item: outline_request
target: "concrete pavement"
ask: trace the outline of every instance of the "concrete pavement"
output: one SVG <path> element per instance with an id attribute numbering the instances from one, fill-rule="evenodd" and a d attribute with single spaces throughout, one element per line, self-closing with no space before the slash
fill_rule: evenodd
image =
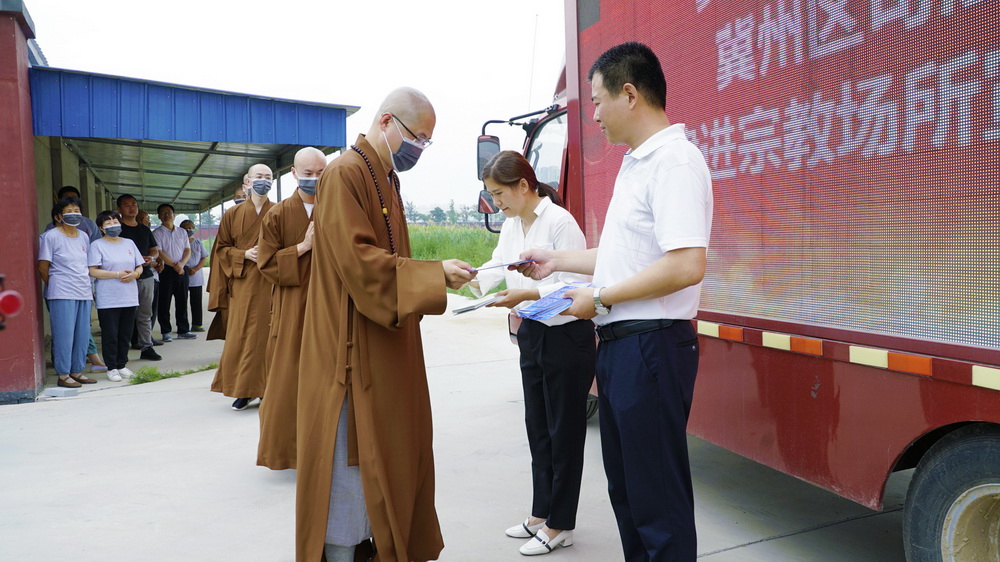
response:
<path id="1" fill-rule="evenodd" d="M 179 378 L 133 386 L 105 381 L 84 387 L 77 397 L 44 399 L 35 403 L 0 407 L 0 561 L 73 561 L 286 561 L 294 559 L 294 471 L 273 472 L 255 465 L 258 425 L 257 407 L 240 412 L 230 410 L 231 399 L 208 391 L 213 370 Z M 426 317 L 422 325 L 434 414 L 438 512 L 446 545 L 441 561 L 511 561 L 525 559 L 516 551 L 522 541 L 505 537 L 503 529 L 524 519 L 530 504 L 530 476 L 516 348 L 507 340 L 505 311 L 484 309 L 466 314 Z M 700 558 L 709 561 L 902 561 L 900 506 L 910 474 L 895 475 L 887 493 L 888 512 L 879 514 L 699 440 L 689 438 L 695 487 Z M 621 561 L 621 550 L 607 494 L 600 454 L 600 441 L 596 418 L 589 425 L 583 486 L 574 546 L 548 554 L 547 560 Z M 218 360 L 222 342 L 206 342 L 201 333 L 196 341 L 175 341 L 158 348 L 164 358 L 156 367 L 181 371 Z M 452 296 L 450 309 L 466 301 Z"/>

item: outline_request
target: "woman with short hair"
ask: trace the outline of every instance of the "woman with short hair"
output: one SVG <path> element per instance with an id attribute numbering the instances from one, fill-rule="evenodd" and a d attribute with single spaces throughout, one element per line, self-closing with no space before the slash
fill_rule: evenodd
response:
<path id="1" fill-rule="evenodd" d="M 90 245 L 88 265 L 90 276 L 95 278 L 96 305 L 102 333 L 102 352 L 108 367 L 107 376 L 109 381 L 116 382 L 132 378 L 133 372 L 127 368 L 129 346 L 139 301 L 137 280 L 142 273 L 143 257 L 131 239 L 121 237 L 121 216 L 117 211 L 105 211 L 99 213 L 96 222 L 103 236 Z"/>
<path id="2" fill-rule="evenodd" d="M 87 264 L 90 241 L 88 235 L 78 230 L 77 226 L 82 222 L 81 201 L 75 197 L 64 197 L 53 206 L 51 214 L 55 227 L 39 236 L 38 271 L 45 285 L 45 298 L 49 309 L 52 338 L 53 362 L 58 378 L 58 387 L 78 388 L 83 384 L 92 384 L 98 382 L 82 374 L 86 359 L 90 329 L 90 316 L 93 297 Z"/>

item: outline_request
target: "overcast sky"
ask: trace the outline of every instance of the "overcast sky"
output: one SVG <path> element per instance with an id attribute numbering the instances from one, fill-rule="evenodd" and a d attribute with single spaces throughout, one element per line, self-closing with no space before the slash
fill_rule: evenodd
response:
<path id="1" fill-rule="evenodd" d="M 273 97 L 358 106 L 362 108 L 347 120 L 347 141 L 368 130 L 380 102 L 391 89 L 403 85 L 417 87 L 429 97 L 438 115 L 433 142 L 414 169 L 402 174 L 403 199 L 423 207 L 474 204 L 480 187 L 475 170 L 475 142 L 485 119 L 504 119 L 549 105 L 564 59 L 564 0 L 505 0 L 499 3 L 470 0 L 368 0 L 352 1 L 172 0 L 164 3 L 127 0 L 24 0 L 35 25 L 36 39 L 51 66 Z M 511 128 L 503 139 L 504 148 L 519 148 L 523 137 Z"/>

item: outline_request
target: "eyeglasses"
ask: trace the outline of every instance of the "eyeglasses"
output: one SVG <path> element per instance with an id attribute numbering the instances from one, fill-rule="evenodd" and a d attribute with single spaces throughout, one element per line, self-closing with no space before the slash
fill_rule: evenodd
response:
<path id="1" fill-rule="evenodd" d="M 413 133 L 397 116 L 393 114 L 392 116 L 410 135 L 414 137 L 415 142 L 421 146 L 421 148 L 426 148 L 430 146 L 433 141 L 422 136 L 419 136 Z"/>

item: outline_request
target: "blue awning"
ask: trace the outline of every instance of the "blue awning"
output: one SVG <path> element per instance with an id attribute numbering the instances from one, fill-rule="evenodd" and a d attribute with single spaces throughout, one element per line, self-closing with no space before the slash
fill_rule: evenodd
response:
<path id="1" fill-rule="evenodd" d="M 30 68 L 33 128 L 36 136 L 60 137 L 112 194 L 131 193 L 149 203 L 172 202 L 179 211 L 202 211 L 228 199 L 250 165 L 264 162 L 277 172 L 286 172 L 296 151 L 303 146 L 314 146 L 328 154 L 346 145 L 346 118 L 359 108 L 352 106 L 289 100 L 46 67 Z"/>

